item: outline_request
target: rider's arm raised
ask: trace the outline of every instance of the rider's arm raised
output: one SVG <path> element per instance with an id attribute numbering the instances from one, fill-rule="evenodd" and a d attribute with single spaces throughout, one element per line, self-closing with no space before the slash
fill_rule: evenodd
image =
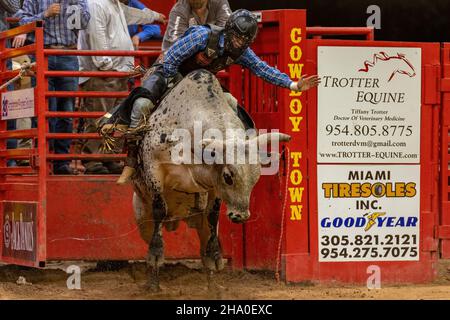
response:
<path id="1" fill-rule="evenodd" d="M 307 77 L 303 75 L 300 78 L 298 82 L 292 81 L 288 75 L 275 68 L 270 66 L 265 62 L 260 59 L 249 47 L 240 58 L 235 62 L 251 70 L 252 72 L 266 81 L 275 85 L 287 88 L 294 91 L 305 91 L 309 89 L 317 86 L 320 82 L 320 78 L 316 75 L 311 76 Z"/>
<path id="2" fill-rule="evenodd" d="M 287 88 L 289 88 L 293 82 L 288 75 L 275 68 L 270 66 L 265 62 L 260 59 L 249 47 L 236 62 L 237 63 L 251 70 L 254 74 L 268 82 L 275 85 Z"/>

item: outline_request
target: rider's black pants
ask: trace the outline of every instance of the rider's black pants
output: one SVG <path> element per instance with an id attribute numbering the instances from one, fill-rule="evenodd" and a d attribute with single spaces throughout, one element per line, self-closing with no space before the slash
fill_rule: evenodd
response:
<path id="1" fill-rule="evenodd" d="M 160 63 L 156 63 L 151 67 L 155 68 L 151 75 L 143 82 L 142 86 L 147 89 L 150 93 L 150 98 L 154 105 L 156 105 L 158 100 L 160 99 L 167 89 L 168 83 L 167 85 L 167 80 L 164 76 L 163 71 L 163 65 Z"/>

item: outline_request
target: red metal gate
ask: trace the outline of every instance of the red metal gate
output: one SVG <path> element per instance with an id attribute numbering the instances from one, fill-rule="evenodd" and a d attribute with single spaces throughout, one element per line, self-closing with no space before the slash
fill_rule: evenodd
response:
<path id="1" fill-rule="evenodd" d="M 1 73 L 3 81 L 14 77 L 18 72 L 5 70 L 6 60 L 25 54 L 34 54 L 36 58 L 36 86 L 34 90 L 35 107 L 38 123 L 38 129 L 6 131 L 6 120 L 0 121 L 0 213 L 0 245 L 2 262 L 39 267 L 44 267 L 47 260 L 135 260 L 146 259 L 147 246 L 140 237 L 132 212 L 132 186 L 119 186 L 115 184 L 116 176 L 93 175 L 69 176 L 56 176 L 51 174 L 50 160 L 76 160 L 89 159 L 116 160 L 125 158 L 123 154 L 55 154 L 49 150 L 47 141 L 51 139 L 100 139 L 97 133 L 48 133 L 48 118 L 60 117 L 79 118 L 99 118 L 103 113 L 95 112 L 49 112 L 47 100 L 51 97 L 127 97 L 129 92 L 95 92 L 91 91 L 63 92 L 48 91 L 47 77 L 83 76 L 96 77 L 128 77 L 129 73 L 119 72 L 86 72 L 48 71 L 48 55 L 74 55 L 74 51 L 44 49 L 42 22 L 37 22 L 0 33 Z M 195 230 L 189 229 L 182 223 L 177 231 L 165 234 L 166 243 L 165 254 L 168 259 L 194 258 L 199 256 L 199 242 Z M 234 267 L 242 267 L 242 226 L 231 224 L 227 218 L 221 217 L 221 234 L 225 259 L 234 257 L 231 262 Z M 143 59 L 153 59 L 159 55 L 159 51 L 79 51 L 75 55 L 134 56 L 137 64 Z M 34 44 L 17 49 L 5 49 L 5 42 L 16 35 L 35 31 L 36 40 Z M 6 139 L 33 138 L 33 147 L 29 149 L 6 149 Z M 29 165 L 21 167 L 6 167 L 7 159 L 29 160 Z M 225 82 L 236 69 L 219 74 Z M 28 239 L 28 246 L 16 245 L 16 237 L 18 240 Z M 29 231 L 20 239 L 19 231 L 22 226 Z M 235 93 L 236 87 L 231 86 L 231 92 Z"/>
<path id="2" fill-rule="evenodd" d="M 286 280 L 295 282 L 309 280 L 355 282 L 365 282 L 368 276 L 366 267 L 375 263 L 381 268 L 384 282 L 422 282 L 432 280 L 436 275 L 436 262 L 438 258 L 438 240 L 436 234 L 439 210 L 439 128 L 440 96 L 438 85 L 440 74 L 440 49 L 438 43 L 373 42 L 372 32 L 366 28 L 359 30 L 332 28 L 331 34 L 347 34 L 351 33 L 367 34 L 366 41 L 306 39 L 307 33 L 326 34 L 326 28 L 306 28 L 306 12 L 299 10 L 263 11 L 262 18 L 263 27 L 253 49 L 268 62 L 296 79 L 303 74 L 317 74 L 317 46 L 384 47 L 414 47 L 422 49 L 422 94 L 420 179 L 421 183 L 420 208 L 420 260 L 416 262 L 340 262 L 335 263 L 319 262 L 318 246 L 317 169 L 317 90 L 311 90 L 302 94 L 296 94 L 283 89 L 275 89 L 245 72 L 243 101 L 250 111 L 258 127 L 268 129 L 277 128 L 281 131 L 292 135 L 293 140 L 283 147 L 283 160 L 278 176 L 262 177 L 254 191 L 252 206 L 253 219 L 244 226 L 244 240 L 245 246 L 244 265 L 249 268 L 281 270 Z M 440 228 L 442 235 L 447 227 Z"/>
<path id="3" fill-rule="evenodd" d="M 310 227 L 311 255 L 314 259 L 312 271 L 306 278 L 294 268 L 286 270 L 288 278 L 295 280 L 313 278 L 344 281 L 349 282 L 364 282 L 367 278 L 367 267 L 375 263 L 381 268 L 384 281 L 395 282 L 405 282 L 409 281 L 420 282 L 431 281 L 436 275 L 436 263 L 438 256 L 437 248 L 438 243 L 435 232 L 438 220 L 438 211 L 439 143 L 439 112 L 440 94 L 437 86 L 440 72 L 440 49 L 438 43 L 417 43 L 366 41 L 309 40 L 308 45 L 308 58 L 313 62 L 306 67 L 309 74 L 317 71 L 317 46 L 381 47 L 413 47 L 422 49 L 422 85 L 420 155 L 420 182 L 421 186 L 420 203 L 420 260 L 416 262 L 397 262 L 393 261 L 385 262 L 356 262 L 351 264 L 345 263 L 319 263 L 317 257 L 318 240 L 317 229 L 318 222 L 317 193 L 310 193 Z M 317 185 L 317 144 L 317 98 L 316 94 L 311 94 L 308 100 L 309 113 L 308 122 L 308 130 L 311 134 L 308 153 L 310 158 L 308 171 L 310 175 L 309 187 L 313 190 Z M 308 260 L 299 256 L 297 265 L 302 265 Z"/>
<path id="4" fill-rule="evenodd" d="M 450 155 L 449 157 L 450 149 L 450 141 L 449 137 L 450 131 L 450 44 L 447 43 L 443 45 L 442 52 L 442 77 L 440 89 L 442 93 L 441 129 L 441 150 L 441 164 L 440 171 L 441 178 L 440 185 L 441 189 L 440 216 L 438 234 L 440 241 L 440 247 L 441 257 L 444 259 L 450 259 Z"/>
<path id="5" fill-rule="evenodd" d="M 319 280 L 324 281 L 365 282 L 369 262 L 318 262 L 317 136 L 317 93 L 316 89 L 303 93 L 295 93 L 269 85 L 238 67 L 234 67 L 222 76 L 231 77 L 230 90 L 250 112 L 259 128 L 278 129 L 294 137 L 291 142 L 282 146 L 280 168 L 278 175 L 261 177 L 252 195 L 251 202 L 252 217 L 244 226 L 231 224 L 222 214 L 219 227 L 226 258 L 231 258 L 233 267 L 281 271 L 287 281 Z M 36 89 L 39 130 L 5 131 L 5 122 L 1 121 L 0 135 L 1 143 L 0 193 L 3 209 L 12 210 L 10 202 L 31 202 L 37 205 L 37 256 L 28 261 L 5 256 L 2 250 L 2 261 L 42 267 L 46 261 L 56 259 L 143 259 L 147 248 L 139 238 L 131 211 L 131 189 L 115 186 L 115 177 L 94 176 L 62 177 L 49 175 L 47 161 L 58 159 L 81 159 L 80 154 L 60 155 L 49 154 L 45 141 L 51 138 L 67 136 L 47 133 L 47 117 L 65 116 L 76 117 L 86 116 L 98 118 L 98 114 L 65 114 L 48 112 L 45 101 L 48 97 L 61 95 L 86 96 L 86 92 L 58 93 L 48 91 L 45 77 L 59 75 L 46 69 L 46 57 L 56 51 L 42 50 L 42 26 L 36 28 L 37 44 L 20 50 L 2 50 L 1 58 L 3 69 L 5 59 L 25 53 L 37 52 L 38 70 L 38 85 Z M 354 41 L 307 39 L 307 33 L 322 34 L 324 29 L 306 27 L 306 12 L 302 10 L 274 10 L 262 12 L 262 27 L 253 49 L 265 60 L 296 79 L 303 74 L 317 74 L 317 46 L 384 47 L 417 47 L 422 49 L 422 79 L 420 178 L 421 183 L 420 206 L 420 261 L 376 262 L 382 269 L 383 282 L 422 282 L 432 280 L 436 273 L 436 262 L 438 258 L 438 236 L 441 240 L 441 251 L 443 258 L 450 255 L 448 195 L 448 152 L 443 146 L 441 156 L 441 172 L 443 179 L 439 181 L 439 145 L 448 146 L 448 116 L 445 111 L 450 100 L 448 95 L 450 48 L 447 44 L 442 51 L 443 77 L 441 88 L 444 92 L 441 116 L 439 82 L 441 75 L 440 46 L 436 43 L 373 42 L 373 32 L 365 28 L 351 31 L 366 34 L 366 41 Z M 198 242 L 195 232 L 183 226 L 167 238 L 166 255 L 170 258 L 198 257 Z M 5 150 L 5 140 L 12 137 L 38 137 L 38 147 L 28 150 Z M 33 166 L 21 168 L 5 167 L 8 158 L 31 158 Z M 32 25 L 2 35 L 1 39 L 32 30 Z M 138 51 L 132 54 L 142 58 L 159 54 Z M 347 29 L 332 29 L 333 34 L 349 33 Z M 4 229 L 1 228 L 0 245 L 4 246 Z M 441 141 L 439 141 L 439 121 L 441 117 L 442 121 Z M 2 72 L 5 78 L 11 77 L 12 73 Z M 126 96 L 126 92 L 107 95 Z M 119 199 L 113 207 L 110 199 Z M 5 219 L 2 211 L 1 227 Z M 439 195 L 442 209 L 439 213 Z"/>

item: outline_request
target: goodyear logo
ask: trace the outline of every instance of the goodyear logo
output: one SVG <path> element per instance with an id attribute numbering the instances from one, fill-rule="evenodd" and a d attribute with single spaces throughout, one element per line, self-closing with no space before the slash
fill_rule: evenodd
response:
<path id="1" fill-rule="evenodd" d="M 362 217 L 333 217 L 335 218 L 327 217 L 321 219 L 320 224 L 322 228 L 334 229 L 351 228 L 364 228 L 364 231 L 369 231 L 373 227 L 379 227 L 377 228 L 385 227 L 389 228 L 400 227 L 418 227 L 418 218 L 413 216 L 387 217 L 385 212 L 376 212 L 371 214 L 367 214 Z"/>

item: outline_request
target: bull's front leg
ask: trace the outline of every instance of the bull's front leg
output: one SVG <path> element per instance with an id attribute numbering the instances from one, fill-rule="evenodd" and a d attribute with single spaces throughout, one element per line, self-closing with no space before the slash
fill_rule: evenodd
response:
<path id="1" fill-rule="evenodd" d="M 207 267 L 212 270 L 219 270 L 223 269 L 223 266 L 220 242 L 218 236 L 218 227 L 219 213 L 221 205 L 221 201 L 219 198 L 215 198 L 212 206 L 209 211 L 208 220 L 210 235 L 209 239 L 206 246 L 205 256 L 207 259 Z"/>
<path id="2" fill-rule="evenodd" d="M 151 240 L 149 244 L 149 250 L 148 254 L 147 263 L 151 270 L 147 285 L 152 291 L 160 291 L 159 280 L 159 267 L 163 264 L 164 256 L 164 245 L 162 235 L 162 223 L 167 213 L 167 206 L 160 192 L 154 192 L 153 195 L 152 208 L 154 228 Z"/>
<path id="3" fill-rule="evenodd" d="M 223 269 L 223 264 L 221 250 L 221 246 L 218 238 L 217 225 L 218 227 L 219 213 L 221 204 L 221 200 L 214 195 L 208 205 L 206 215 L 203 220 L 202 227 L 198 228 L 198 232 L 201 244 L 201 258 L 207 274 L 208 288 L 213 289 L 217 287 L 213 283 L 213 277 L 214 271 L 218 271 Z"/>

